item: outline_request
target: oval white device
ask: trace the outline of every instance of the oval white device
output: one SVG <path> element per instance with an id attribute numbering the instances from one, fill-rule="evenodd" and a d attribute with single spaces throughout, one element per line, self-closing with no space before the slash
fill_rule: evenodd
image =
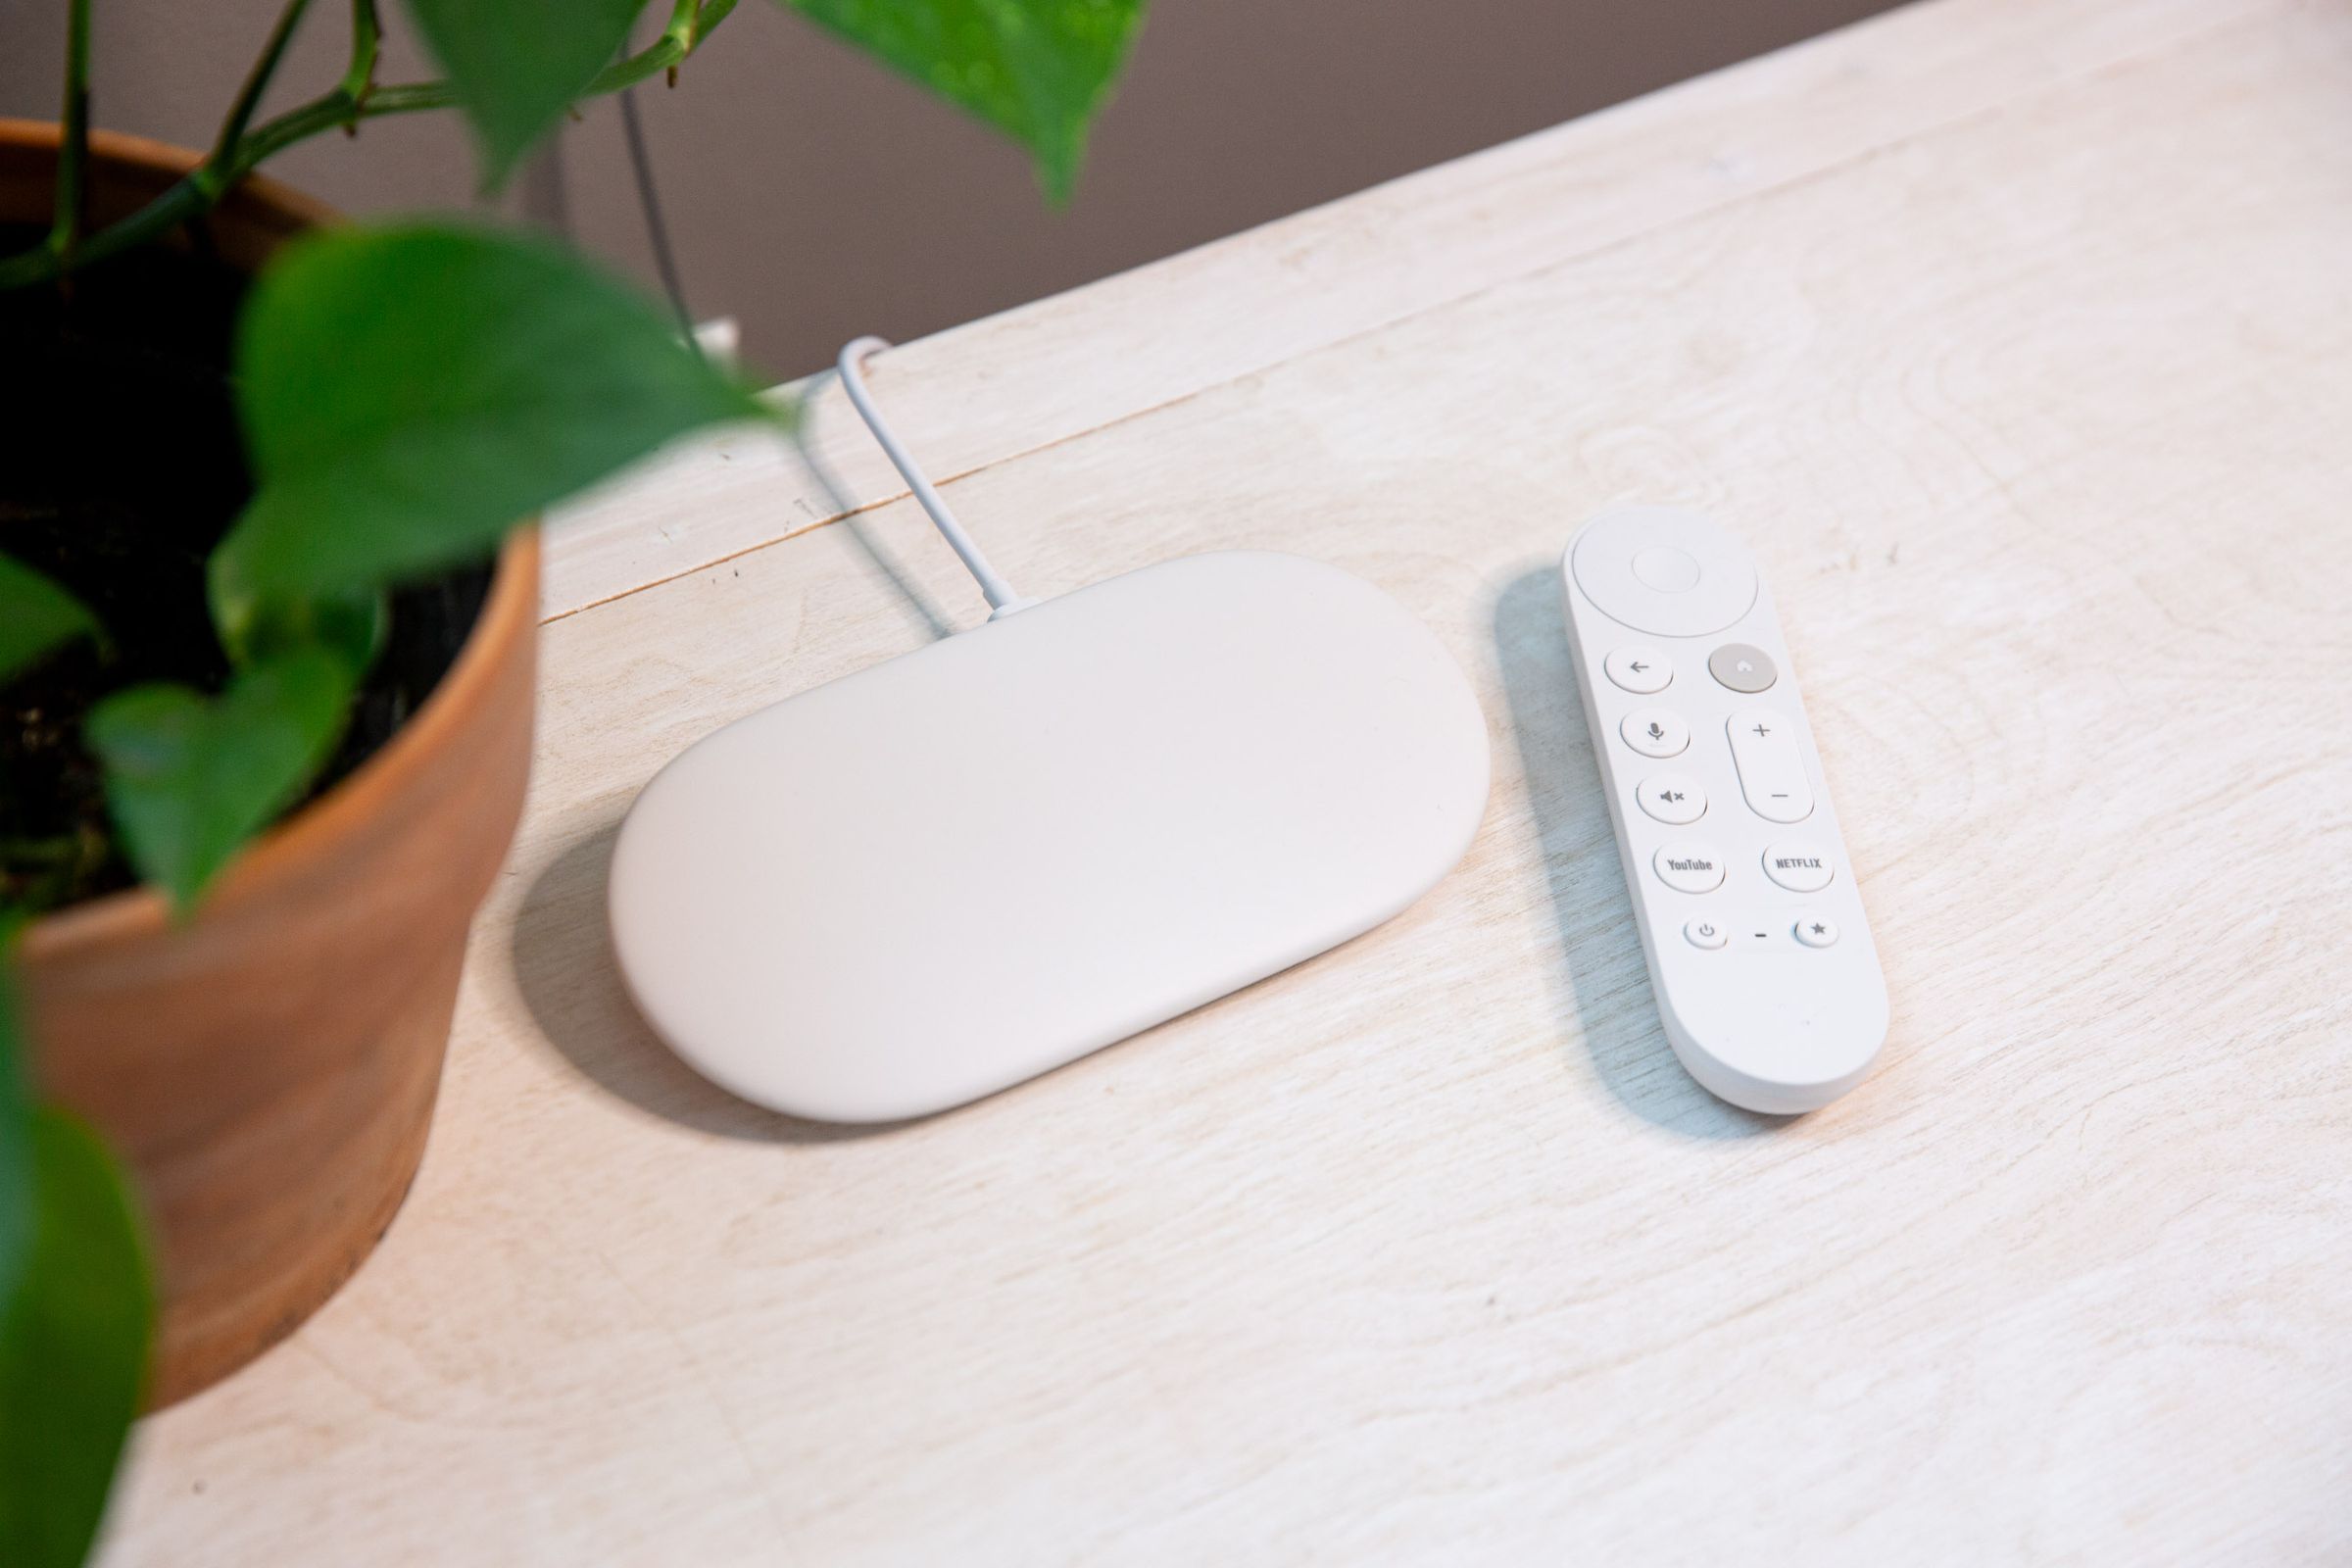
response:
<path id="1" fill-rule="evenodd" d="M 627 986 L 656 1031 L 698 1070 L 745 1099 L 797 1115 L 847 1123 L 892 1120 L 947 1109 L 1022 1081 L 1323 952 L 1399 913 L 1458 861 L 1483 816 L 1491 767 L 1486 723 L 1462 673 L 1432 634 L 1382 591 L 1337 568 L 1284 554 L 1236 552 L 1178 559 L 1079 590 L 796 696 L 726 726 L 675 759 L 641 793 L 618 835 L 608 893 L 614 947 Z"/>

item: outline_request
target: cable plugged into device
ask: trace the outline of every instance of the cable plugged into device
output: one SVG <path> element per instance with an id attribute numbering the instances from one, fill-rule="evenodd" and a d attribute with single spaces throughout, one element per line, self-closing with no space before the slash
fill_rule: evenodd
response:
<path id="1" fill-rule="evenodd" d="M 869 334 L 853 340 L 842 349 L 837 361 L 838 375 L 856 411 L 910 489 L 913 496 L 976 580 L 991 609 L 990 620 L 1001 619 L 1040 602 L 1019 596 L 992 564 L 976 541 L 967 532 L 875 405 L 863 376 L 864 360 L 892 346 L 887 340 Z"/>

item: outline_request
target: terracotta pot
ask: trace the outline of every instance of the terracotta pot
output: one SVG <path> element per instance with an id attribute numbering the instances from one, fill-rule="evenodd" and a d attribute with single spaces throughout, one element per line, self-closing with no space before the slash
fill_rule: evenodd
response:
<path id="1" fill-rule="evenodd" d="M 471 917 L 504 858 L 521 809 L 531 740 L 538 564 L 536 537 L 520 532 L 502 551 L 484 608 L 458 659 L 417 713 L 356 772 L 251 847 L 217 883 L 190 923 L 174 925 L 159 896 L 140 889 L 53 913 L 26 931 L 20 956 L 35 1042 L 34 1074 L 45 1091 L 94 1123 L 133 1170 L 159 1246 L 163 1298 L 150 1405 L 167 1404 L 218 1380 L 289 1333 L 355 1270 L 392 1220 L 423 1152 Z M 279 185 L 247 180 L 209 221 L 215 248 L 244 266 L 256 266 L 277 242 L 332 215 Z M 98 136 L 92 185 L 98 219 L 133 207 L 191 168 L 198 155 L 122 137 Z M 34 219 L 48 207 L 56 128 L 0 121 L 0 218 Z"/>

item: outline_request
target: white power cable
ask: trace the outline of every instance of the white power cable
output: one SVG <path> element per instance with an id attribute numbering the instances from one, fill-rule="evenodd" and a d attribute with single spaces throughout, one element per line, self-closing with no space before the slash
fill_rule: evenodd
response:
<path id="1" fill-rule="evenodd" d="M 868 335 L 854 340 L 842 349 L 837 361 L 838 375 L 854 407 L 927 514 L 977 581 L 992 611 L 991 620 L 1000 619 L 1038 602 L 1021 598 L 996 570 L 891 428 L 871 398 L 862 374 L 862 362 L 870 355 L 892 347 L 885 339 Z"/>

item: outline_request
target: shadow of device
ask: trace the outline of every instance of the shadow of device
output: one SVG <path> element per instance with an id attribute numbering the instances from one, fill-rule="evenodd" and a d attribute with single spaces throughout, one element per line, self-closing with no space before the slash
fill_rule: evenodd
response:
<path id="1" fill-rule="evenodd" d="M 839 380 L 838 372 L 829 371 L 811 379 L 797 401 L 799 416 L 791 439 L 804 466 L 825 495 L 831 516 L 846 527 L 872 569 L 894 589 L 911 617 L 933 641 L 951 636 L 956 629 L 923 593 L 867 525 L 862 514 L 867 510 L 844 489 L 810 439 L 817 397 L 826 385 Z"/>
<path id="2" fill-rule="evenodd" d="M 541 1035 L 580 1073 L 610 1093 L 658 1117 L 719 1136 L 775 1143 L 819 1144 L 886 1134 L 905 1123 L 843 1126 L 808 1121 L 770 1111 L 737 1098 L 695 1072 L 656 1037 L 627 995 L 612 952 L 606 908 L 606 882 L 619 821 L 608 822 L 555 858 L 527 890 L 514 923 L 510 956 L 519 992 Z"/>
<path id="3" fill-rule="evenodd" d="M 1786 1119 L 1741 1110 L 1708 1094 L 1683 1069 L 1666 1041 L 1647 976 L 1614 837 L 1575 682 L 1556 565 L 1546 564 L 1514 577 L 1497 597 L 1493 616 L 1497 658 L 1558 928 L 1564 998 L 1599 1080 L 1620 1102 L 1648 1121 L 1692 1138 L 1739 1138 L 1769 1131 Z"/>

